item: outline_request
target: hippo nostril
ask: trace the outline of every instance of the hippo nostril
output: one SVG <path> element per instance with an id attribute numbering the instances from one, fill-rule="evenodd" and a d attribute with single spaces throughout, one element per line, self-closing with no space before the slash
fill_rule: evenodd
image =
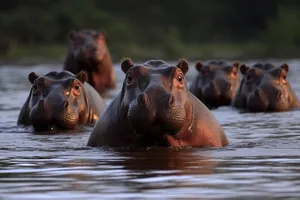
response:
<path id="1" fill-rule="evenodd" d="M 64 109 L 68 107 L 69 105 L 68 101 L 65 100 L 63 103 L 63 107 Z"/>
<path id="2" fill-rule="evenodd" d="M 175 103 L 175 99 L 173 95 L 170 95 L 169 101 L 169 105 L 173 105 Z"/>
<path id="3" fill-rule="evenodd" d="M 148 101 L 147 95 L 143 94 L 140 94 L 137 99 L 137 101 L 141 104 L 145 105 L 149 102 Z"/>

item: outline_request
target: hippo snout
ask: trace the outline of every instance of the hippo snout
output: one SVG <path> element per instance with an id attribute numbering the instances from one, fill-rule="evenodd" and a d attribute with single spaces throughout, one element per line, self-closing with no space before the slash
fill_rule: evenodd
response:
<path id="1" fill-rule="evenodd" d="M 269 89 L 263 88 L 256 88 L 249 96 L 247 100 L 247 109 L 253 111 L 257 112 L 270 111 L 276 110 L 277 111 L 283 111 L 288 109 L 289 107 L 288 97 L 279 89 L 271 87 L 267 88 Z"/>
<path id="2" fill-rule="evenodd" d="M 151 129 L 153 133 L 153 126 L 159 127 L 160 132 L 171 132 L 179 130 L 183 123 L 186 116 L 184 105 L 181 105 L 180 103 L 173 94 L 167 94 L 156 96 L 156 93 L 142 93 L 130 104 L 127 116 L 129 121 L 131 125 L 137 132 L 144 133 Z"/>
<path id="3" fill-rule="evenodd" d="M 210 107 L 217 107 L 221 105 L 230 105 L 234 97 L 234 92 L 233 87 L 231 83 L 223 79 L 214 79 L 204 88 L 203 95 L 203 100 L 206 105 Z"/>
<path id="4" fill-rule="evenodd" d="M 289 101 L 289 97 L 288 94 L 283 91 L 279 89 L 276 89 L 274 92 L 274 94 L 275 98 L 269 98 L 269 110 L 273 110 L 284 111 L 289 109 L 290 105 Z"/>
<path id="5" fill-rule="evenodd" d="M 166 95 L 159 99 L 158 102 L 158 107 L 161 107 L 161 109 L 173 109 L 175 105 L 179 103 L 177 101 L 174 96 L 175 95 L 170 94 L 166 94 Z"/>
<path id="6" fill-rule="evenodd" d="M 211 98 L 215 98 L 219 97 L 221 93 L 220 88 L 217 82 L 215 81 L 211 81 L 208 85 L 204 90 L 204 96 L 208 98 L 208 99 Z"/>
<path id="7" fill-rule="evenodd" d="M 81 53 L 85 58 L 93 58 L 95 55 L 96 50 L 97 50 L 95 46 L 93 45 L 88 45 L 83 47 L 82 46 Z"/>
<path id="8" fill-rule="evenodd" d="M 166 106 L 168 106 L 173 107 L 171 106 L 175 105 L 175 99 L 174 95 L 170 94 L 168 94 L 164 95 L 161 99 L 159 99 L 158 103 L 160 103 Z M 137 99 L 137 102 L 142 105 L 147 107 L 148 106 L 150 105 L 150 101 L 148 95 L 146 94 L 140 94 Z"/>
<path id="9" fill-rule="evenodd" d="M 142 94 L 140 94 L 137 98 L 137 103 L 141 105 L 146 106 L 149 104 L 149 100 L 147 96 L 148 95 Z"/>
<path id="10" fill-rule="evenodd" d="M 268 106 L 268 101 L 267 97 L 264 93 L 260 88 L 256 88 L 250 95 L 247 100 L 247 108 L 248 110 L 252 110 L 257 112 L 261 112 L 266 110 Z"/>
<path id="11" fill-rule="evenodd" d="M 70 105 L 68 101 L 64 99 L 58 98 L 58 96 L 52 96 L 52 97 L 44 99 L 39 100 L 36 105 L 31 108 L 30 113 L 30 119 L 35 130 L 38 131 L 47 131 L 47 127 L 53 126 L 53 125 L 59 128 L 66 129 L 74 129 L 77 123 L 78 119 L 79 118 L 78 113 L 75 107 Z"/>
<path id="12" fill-rule="evenodd" d="M 47 106 L 46 102 L 42 99 L 43 100 L 39 100 L 39 102 L 30 110 L 29 117 L 31 122 L 33 126 L 36 131 L 44 131 L 41 129 L 43 129 L 49 125 L 51 120 L 52 110 L 47 108 Z"/>

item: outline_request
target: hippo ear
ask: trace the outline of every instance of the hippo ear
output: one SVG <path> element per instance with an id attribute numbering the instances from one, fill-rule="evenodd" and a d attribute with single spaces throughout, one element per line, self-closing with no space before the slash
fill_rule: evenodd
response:
<path id="1" fill-rule="evenodd" d="M 240 65 L 241 64 L 237 61 L 233 63 L 233 67 L 237 68 L 238 69 Z"/>
<path id="2" fill-rule="evenodd" d="M 195 65 L 196 70 L 199 71 L 200 71 L 203 66 L 203 63 L 201 61 L 197 61 Z"/>
<path id="3" fill-rule="evenodd" d="M 240 67 L 240 70 L 243 75 L 247 74 L 246 73 L 249 69 L 249 67 L 244 64 L 243 63 Z"/>
<path id="4" fill-rule="evenodd" d="M 122 60 L 121 67 L 122 71 L 126 74 L 129 69 L 133 66 L 133 64 L 130 58 L 125 59 L 123 62 Z"/>
<path id="5" fill-rule="evenodd" d="M 80 72 L 76 74 L 76 78 L 82 82 L 83 83 L 84 83 L 88 80 L 88 76 L 86 72 L 84 71 L 80 71 Z"/>
<path id="6" fill-rule="evenodd" d="M 39 77 L 35 72 L 31 72 L 28 76 L 28 80 L 33 84 L 35 80 Z"/>
<path id="7" fill-rule="evenodd" d="M 187 61 L 183 59 L 181 59 L 177 65 L 178 68 L 180 68 L 184 75 L 188 72 L 188 67 L 189 69 Z"/>
<path id="8" fill-rule="evenodd" d="M 286 70 L 287 73 L 289 69 L 289 68 L 288 64 L 285 63 L 281 65 L 281 68 Z"/>

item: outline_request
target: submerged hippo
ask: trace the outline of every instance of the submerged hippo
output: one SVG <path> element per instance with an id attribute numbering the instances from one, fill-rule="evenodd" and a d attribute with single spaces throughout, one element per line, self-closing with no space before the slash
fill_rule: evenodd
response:
<path id="1" fill-rule="evenodd" d="M 81 71 L 86 71 L 88 74 L 88 83 L 93 86 L 100 95 L 105 96 L 107 90 L 112 89 L 116 87 L 115 72 L 113 66 L 111 57 L 106 42 L 104 34 L 93 30 L 82 30 L 76 31 L 72 30 L 68 35 L 69 41 L 68 51 L 66 59 L 64 65 L 63 69 L 71 72 L 75 74 L 79 73 Z"/>
<path id="2" fill-rule="evenodd" d="M 105 104 L 101 96 L 86 82 L 87 78 L 87 74 L 84 72 L 80 72 L 76 75 L 72 74 L 71 72 L 65 71 L 58 72 L 52 71 L 43 76 L 39 76 L 32 72 L 29 74 L 28 78 L 32 85 L 29 95 L 20 112 L 17 124 L 27 126 L 32 125 L 35 131 L 45 131 L 50 130 L 54 127 L 61 129 L 74 129 L 76 125 L 83 124 L 93 124 L 103 112 L 105 108 Z"/>
<path id="3" fill-rule="evenodd" d="M 238 78 L 237 74 L 238 72 L 239 64 L 240 63 L 236 62 L 231 65 L 225 62 L 221 61 L 211 61 L 205 65 L 200 61 L 198 61 L 195 66 L 195 67 L 198 72 L 198 74 L 192 83 L 189 89 L 194 95 L 204 103 L 207 107 L 211 109 L 216 108 L 220 106 L 226 106 L 231 104 L 236 93 L 238 86 Z"/>
<path id="4" fill-rule="evenodd" d="M 162 146 L 185 147 L 185 146 L 204 147 L 220 147 L 228 145 L 228 141 L 224 131 L 212 113 L 193 94 L 188 91 L 185 75 L 188 70 L 188 65 L 186 61 L 182 60 L 176 65 L 171 65 L 161 60 L 152 60 L 148 61 L 143 64 L 133 64 L 130 59 L 126 59 L 121 64 L 122 71 L 126 74 L 122 89 L 118 95 L 113 100 L 95 125 L 88 141 L 88 146 L 106 146 L 136 148 L 134 147 Z"/>
<path id="5" fill-rule="evenodd" d="M 243 65 L 240 68 L 241 73 L 243 74 L 243 78 L 235 98 L 232 105 L 237 108 L 245 109 L 250 112 L 273 112 L 286 111 L 295 107 L 299 107 L 299 101 L 296 95 L 292 89 L 287 79 L 287 75 L 290 67 L 286 64 L 282 64 L 281 66 L 277 67 L 270 63 L 260 64 L 262 63 L 258 63 L 250 67 Z"/>

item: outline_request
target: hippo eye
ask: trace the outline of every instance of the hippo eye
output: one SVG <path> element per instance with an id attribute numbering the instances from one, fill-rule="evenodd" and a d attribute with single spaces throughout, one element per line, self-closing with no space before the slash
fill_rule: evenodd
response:
<path id="1" fill-rule="evenodd" d="M 248 76 L 247 74 L 245 78 L 246 82 L 250 82 L 252 80 L 252 76 L 248 74 Z"/>
<path id="2" fill-rule="evenodd" d="M 74 87 L 75 90 L 79 90 L 80 89 L 80 85 L 78 84 L 77 83 Z"/>
<path id="3" fill-rule="evenodd" d="M 288 77 L 286 75 L 282 75 L 282 82 L 283 84 L 287 84 L 286 78 Z"/>
<path id="4" fill-rule="evenodd" d="M 80 94 L 80 84 L 79 83 L 75 83 L 73 87 L 73 91 L 72 89 L 74 95 L 76 95 L 76 96 Z"/>
<path id="5" fill-rule="evenodd" d="M 181 72 L 177 77 L 177 81 L 181 84 L 183 84 L 184 76 Z"/>
<path id="6" fill-rule="evenodd" d="M 132 82 L 133 78 L 131 73 L 128 73 L 127 78 L 127 84 L 130 84 Z"/>
<path id="7" fill-rule="evenodd" d="M 183 76 L 179 75 L 178 77 L 178 81 L 181 82 L 183 81 Z"/>
<path id="8" fill-rule="evenodd" d="M 32 91 L 33 95 L 37 95 L 38 93 L 38 89 L 37 85 L 34 84 L 32 87 Z"/>
<path id="9" fill-rule="evenodd" d="M 32 85 L 34 86 L 32 87 L 34 91 L 37 90 L 37 86 L 36 85 Z"/>

